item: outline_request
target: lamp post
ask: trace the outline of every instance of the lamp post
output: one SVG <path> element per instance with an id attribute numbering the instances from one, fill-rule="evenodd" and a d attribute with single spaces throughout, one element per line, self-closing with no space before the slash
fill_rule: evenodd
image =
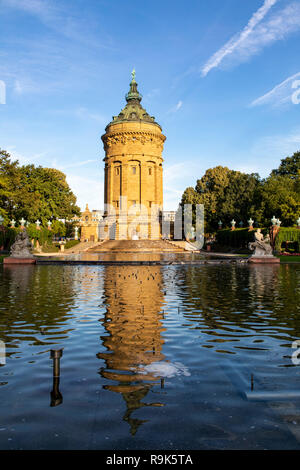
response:
<path id="1" fill-rule="evenodd" d="M 59 389 L 60 373 L 60 360 L 63 354 L 63 349 L 55 350 L 51 349 L 50 352 L 50 357 L 53 361 L 53 388 L 50 394 L 51 398 L 50 406 L 52 407 L 60 405 L 63 401 L 63 399 L 62 394 L 61 394 Z"/>

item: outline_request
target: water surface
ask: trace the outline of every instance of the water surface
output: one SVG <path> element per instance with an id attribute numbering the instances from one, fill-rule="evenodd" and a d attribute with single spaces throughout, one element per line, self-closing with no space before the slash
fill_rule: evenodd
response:
<path id="1" fill-rule="evenodd" d="M 299 391 L 299 366 L 292 363 L 292 342 L 300 337 L 299 305 L 300 301 L 300 265 L 264 266 L 232 265 L 168 266 L 10 266 L 0 268 L 0 338 L 6 345 L 6 364 L 0 367 L 0 449 L 300 449 L 300 400 L 258 402 L 245 399 L 244 392 L 259 391 Z M 63 348 L 60 380 L 53 382 L 50 349 Z"/>

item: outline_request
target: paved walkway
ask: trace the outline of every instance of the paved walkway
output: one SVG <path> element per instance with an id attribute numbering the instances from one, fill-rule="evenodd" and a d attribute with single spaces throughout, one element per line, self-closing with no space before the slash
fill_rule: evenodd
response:
<path id="1" fill-rule="evenodd" d="M 60 251 L 58 252 L 46 253 L 40 252 L 42 253 L 34 253 L 35 256 L 42 257 L 59 257 L 72 254 L 78 254 L 86 251 L 99 245 L 103 243 L 103 242 L 99 241 L 101 242 L 81 242 L 74 246 L 68 249 L 66 249 L 62 252 Z"/>

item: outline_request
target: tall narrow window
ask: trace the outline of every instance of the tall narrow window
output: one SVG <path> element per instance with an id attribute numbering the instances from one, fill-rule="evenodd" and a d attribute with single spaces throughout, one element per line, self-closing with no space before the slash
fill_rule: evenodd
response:
<path id="1" fill-rule="evenodd" d="M 115 173 L 118 177 L 120 173 L 120 171 L 119 167 L 116 167 L 115 172 Z"/>
<path id="2" fill-rule="evenodd" d="M 152 175 L 152 168 L 150 168 L 148 169 L 149 175 Z"/>
<path id="3" fill-rule="evenodd" d="M 134 174 L 135 176 L 136 172 L 136 168 L 134 165 L 132 168 L 132 174 Z"/>

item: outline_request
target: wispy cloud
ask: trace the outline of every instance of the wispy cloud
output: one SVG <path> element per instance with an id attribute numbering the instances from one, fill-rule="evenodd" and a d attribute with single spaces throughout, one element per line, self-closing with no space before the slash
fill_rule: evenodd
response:
<path id="1" fill-rule="evenodd" d="M 66 165 L 60 165 L 55 158 L 53 161 L 52 159 L 51 166 L 54 168 L 64 171 L 67 169 L 71 169 L 84 166 L 97 161 L 96 159 L 91 159 L 74 162 L 70 164 Z"/>
<path id="2" fill-rule="evenodd" d="M 6 147 L 7 152 L 11 155 L 12 161 L 18 160 L 21 165 L 35 164 L 39 164 L 41 160 L 45 157 L 46 153 L 47 152 L 42 152 L 37 154 L 33 154 L 28 157 L 21 153 L 16 150 L 16 146 L 12 146 L 8 145 Z"/>
<path id="3" fill-rule="evenodd" d="M 42 91 L 41 84 L 34 83 L 31 79 L 27 78 L 26 79 L 22 78 L 23 79 L 15 79 L 13 87 L 13 92 L 17 95 L 23 95 L 27 93 L 38 93 Z M 46 86 L 43 87 L 46 88 Z"/>
<path id="4" fill-rule="evenodd" d="M 87 46 L 97 49 L 112 49 L 111 42 L 111 37 L 106 35 L 105 41 L 100 41 L 95 35 L 99 27 L 97 20 L 91 16 L 86 17 L 76 11 L 76 5 L 69 5 L 73 2 L 68 2 L 67 8 L 63 3 L 54 2 L 49 0 L 0 0 L 0 6 L 10 9 L 18 10 L 37 17 L 43 24 L 69 39 L 77 41 Z"/>
<path id="5" fill-rule="evenodd" d="M 149 99 L 149 100 L 155 97 L 160 94 L 160 89 L 156 88 L 155 88 L 151 90 L 145 95 L 144 95 L 143 99 Z"/>
<path id="6" fill-rule="evenodd" d="M 182 107 L 183 103 L 180 99 L 177 104 L 168 111 L 168 113 L 175 113 Z"/>
<path id="7" fill-rule="evenodd" d="M 300 77 L 300 72 L 299 72 L 284 80 L 284 81 L 277 85 L 271 90 L 265 94 L 258 98 L 253 101 L 250 105 L 251 107 L 263 105 L 279 106 L 288 103 L 292 104 L 292 97 L 295 90 L 292 85 L 296 79 Z"/>
<path id="8" fill-rule="evenodd" d="M 3 7 L 7 7 L 16 9 L 35 15 L 39 16 L 42 20 L 48 20 L 54 16 L 54 10 L 52 5 L 46 0 L 1 0 L 0 5 Z"/>
<path id="9" fill-rule="evenodd" d="M 280 134 L 267 136 L 259 139 L 253 147 L 250 153 L 254 154 L 263 159 L 268 158 L 272 160 L 272 163 L 276 158 L 280 159 L 290 155 L 299 150 L 300 150 L 300 128 L 296 128 L 285 134 Z"/>
<path id="10" fill-rule="evenodd" d="M 263 20 L 271 8 L 276 4 L 278 0 L 265 0 L 264 4 L 253 14 L 244 30 L 232 38 L 208 60 L 201 70 L 202 76 L 206 76 L 210 70 L 219 66 L 226 57 L 230 57 L 238 63 L 242 62 L 247 60 L 255 54 L 259 53 L 263 48 L 279 40 L 283 39 L 288 35 L 300 29 L 300 6 L 299 2 L 294 2 L 282 9 L 277 10 L 269 19 Z"/>
<path id="11" fill-rule="evenodd" d="M 82 107 L 75 109 L 75 115 L 80 118 L 83 119 L 89 119 L 94 120 L 102 124 L 106 124 L 108 122 L 108 118 L 98 113 L 95 113 L 90 111 L 86 108 Z"/>

